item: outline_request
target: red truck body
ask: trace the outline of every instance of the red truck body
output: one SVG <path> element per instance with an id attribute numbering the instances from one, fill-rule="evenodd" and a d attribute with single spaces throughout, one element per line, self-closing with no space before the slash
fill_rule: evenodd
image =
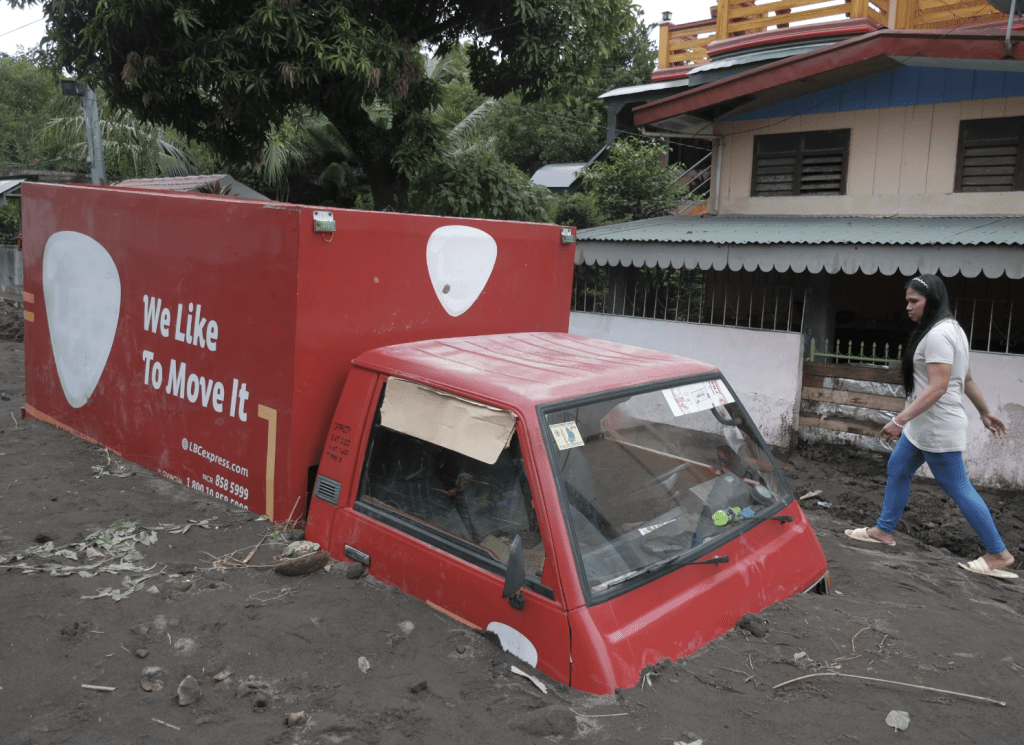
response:
<path id="1" fill-rule="evenodd" d="M 381 345 L 446 336 L 518 331 L 567 331 L 574 245 L 562 244 L 557 226 L 341 210 L 333 210 L 337 232 L 316 233 L 312 207 L 205 195 L 25 183 L 23 212 L 27 414 L 77 433 L 170 478 L 279 521 L 301 517 L 332 413 L 354 357 Z M 459 292 L 458 251 L 485 235 L 494 241 L 493 267 L 475 301 L 458 315 L 449 314 L 440 300 Z M 450 251 L 449 266 L 428 267 L 428 246 L 441 230 L 462 230 L 439 249 Z"/>
<path id="2" fill-rule="evenodd" d="M 572 232 L 556 226 L 336 210 L 209 196 L 95 187 L 23 185 L 26 344 L 26 415 L 52 423 L 184 484 L 281 522 L 305 517 L 307 536 L 337 559 L 361 561 L 375 576 L 468 625 L 495 633 L 506 650 L 559 681 L 596 694 L 636 685 L 645 665 L 690 654 L 734 626 L 741 616 L 811 588 L 828 590 L 827 566 L 819 544 L 754 425 L 719 370 L 694 360 L 567 334 L 574 251 Z"/>

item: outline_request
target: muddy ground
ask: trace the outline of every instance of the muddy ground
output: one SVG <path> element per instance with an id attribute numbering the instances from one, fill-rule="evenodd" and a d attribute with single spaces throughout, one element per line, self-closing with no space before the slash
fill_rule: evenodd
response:
<path id="1" fill-rule="evenodd" d="M 767 609 L 746 630 L 735 629 L 685 660 L 661 664 L 620 695 L 585 695 L 544 678 L 547 694 L 510 670 L 514 662 L 492 641 L 367 576 L 349 580 L 343 563 L 305 577 L 285 577 L 270 570 L 292 538 L 278 527 L 107 455 L 104 450 L 43 423 L 19 418 L 24 399 L 23 344 L 0 340 L 0 555 L 70 545 L 78 560 L 49 551 L 0 566 L 0 743 L 16 745 L 63 743 L 132 743 L 429 744 L 569 742 L 731 745 L 758 743 L 1015 743 L 1024 727 L 1024 647 L 1020 644 L 1024 580 L 1014 583 L 967 574 L 955 563 L 982 550 L 960 513 L 934 486 L 918 485 L 893 549 L 846 541 L 842 529 L 874 521 L 885 480 L 883 458 L 830 447 L 798 450 L 783 464 L 794 493 L 822 492 L 802 501 L 829 560 L 836 592 L 832 596 L 801 596 Z M 1024 559 L 1021 494 L 984 494 L 1011 550 Z M 80 568 L 101 561 L 89 548 L 122 556 L 111 573 Z M 199 698 L 180 706 L 177 689 L 191 675 Z M 892 710 L 907 712 L 910 727 L 900 732 L 885 723 Z M 250 557 L 247 569 L 230 568 L 224 557 Z M 787 680 L 823 672 L 840 675 L 813 677 L 775 689 Z M 27 574 L 12 563 L 46 567 Z M 305 712 L 288 727 L 286 715 Z M 1005 702 L 1006 707 L 958 693 Z"/>

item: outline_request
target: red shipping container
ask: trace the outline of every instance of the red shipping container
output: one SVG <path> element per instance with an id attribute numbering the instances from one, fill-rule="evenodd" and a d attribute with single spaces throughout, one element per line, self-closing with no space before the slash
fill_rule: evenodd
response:
<path id="1" fill-rule="evenodd" d="M 313 207 L 195 194 L 176 194 L 103 187 L 24 184 L 23 193 L 26 383 L 26 414 L 71 431 L 167 477 L 278 521 L 304 515 L 306 498 L 351 361 L 366 349 L 431 338 L 527 331 L 567 331 L 575 245 L 563 244 L 558 226 L 332 209 L 337 231 L 317 232 Z"/>

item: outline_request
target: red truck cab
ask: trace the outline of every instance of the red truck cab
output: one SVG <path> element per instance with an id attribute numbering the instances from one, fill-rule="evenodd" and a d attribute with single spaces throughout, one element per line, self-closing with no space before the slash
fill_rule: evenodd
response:
<path id="1" fill-rule="evenodd" d="M 556 680 L 585 691 L 601 694 L 636 685 L 645 665 L 690 654 L 734 626 L 739 618 L 806 590 L 828 591 L 827 564 L 818 542 L 769 450 L 733 391 L 717 368 L 693 360 L 564 333 L 524 333 L 421 341 L 375 349 L 357 357 L 331 424 L 308 512 L 308 536 L 340 559 L 362 561 L 373 575 L 470 626 L 496 633 L 505 649 Z"/>

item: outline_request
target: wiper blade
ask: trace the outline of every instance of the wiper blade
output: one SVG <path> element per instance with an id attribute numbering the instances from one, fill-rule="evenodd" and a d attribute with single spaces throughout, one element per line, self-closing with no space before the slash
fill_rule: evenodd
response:
<path id="1" fill-rule="evenodd" d="M 616 586 L 639 576 L 652 573 L 667 564 L 677 561 L 680 557 L 677 555 L 655 563 L 643 568 L 631 571 L 602 583 L 593 588 L 594 592 L 610 588 Z M 729 555 L 724 556 L 716 556 L 710 559 L 700 560 L 686 561 L 679 563 L 679 567 L 690 565 L 698 565 L 702 564 L 717 565 L 730 562 Z"/>
<path id="2" fill-rule="evenodd" d="M 710 559 L 688 562 L 688 564 L 710 564 L 714 565 L 721 564 L 729 562 L 729 556 L 728 555 L 724 556 L 716 556 Z"/>
<path id="3" fill-rule="evenodd" d="M 603 590 L 623 583 L 638 576 L 651 573 L 659 568 L 676 560 L 679 556 L 673 556 L 642 568 L 628 572 L 624 574 L 604 582 L 594 587 L 595 591 Z"/>

